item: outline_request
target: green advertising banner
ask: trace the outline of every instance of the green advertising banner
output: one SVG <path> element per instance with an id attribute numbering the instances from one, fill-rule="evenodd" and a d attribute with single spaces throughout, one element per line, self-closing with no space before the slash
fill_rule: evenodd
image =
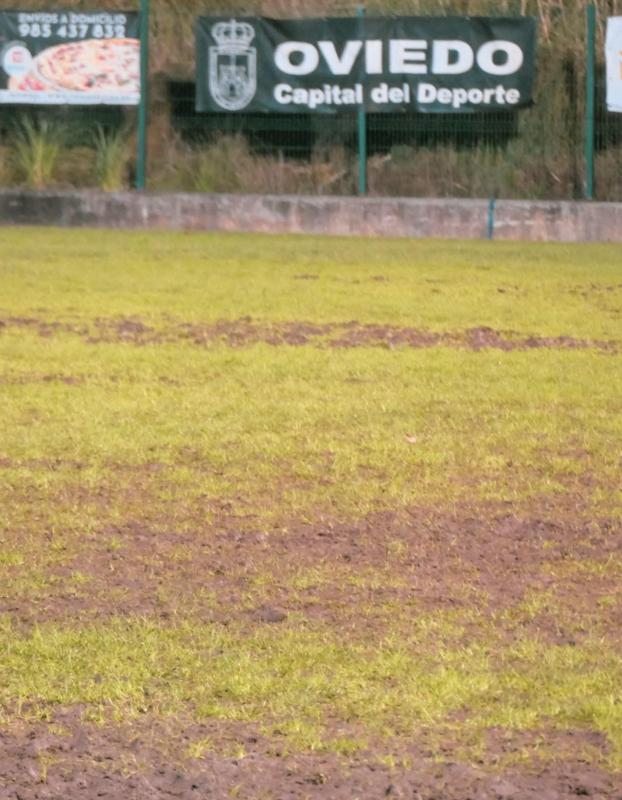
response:
<path id="1" fill-rule="evenodd" d="M 138 105 L 140 98 L 139 14 L 131 12 L 23 11 L 0 12 L 0 103 L 51 105 L 69 104 L 82 105 Z"/>
<path id="2" fill-rule="evenodd" d="M 537 24 L 533 18 L 423 17 L 376 17 L 279 20 L 251 17 L 202 17 L 197 20 L 197 111 L 207 112 L 335 112 L 364 109 L 370 112 L 416 111 L 449 113 L 520 108 L 532 104 Z"/>

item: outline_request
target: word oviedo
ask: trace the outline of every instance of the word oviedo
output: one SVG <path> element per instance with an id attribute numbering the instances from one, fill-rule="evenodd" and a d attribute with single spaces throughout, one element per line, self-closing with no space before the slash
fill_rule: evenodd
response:
<path id="1" fill-rule="evenodd" d="M 317 71 L 322 57 L 329 71 L 336 76 L 351 75 L 359 56 L 364 51 L 364 70 L 367 75 L 381 75 L 387 73 L 398 75 L 455 75 L 467 73 L 477 64 L 481 71 L 492 76 L 506 76 L 514 74 L 520 70 L 524 62 L 523 50 L 515 42 L 497 40 L 486 42 L 475 52 L 467 42 L 455 40 L 434 41 L 430 49 L 426 40 L 391 39 L 388 43 L 388 70 L 384 61 L 385 44 L 382 40 L 360 41 L 347 41 L 340 54 L 332 41 L 319 41 L 316 45 L 306 42 L 286 42 L 277 46 L 274 57 L 276 67 L 283 73 L 293 76 L 307 76 Z"/>

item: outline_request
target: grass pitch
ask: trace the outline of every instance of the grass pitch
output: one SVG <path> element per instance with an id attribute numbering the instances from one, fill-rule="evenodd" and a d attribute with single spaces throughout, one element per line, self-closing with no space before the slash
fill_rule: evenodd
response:
<path id="1" fill-rule="evenodd" d="M 400 766 L 418 741 L 426 758 L 484 764 L 491 769 L 571 758 L 613 770 L 622 768 L 622 660 L 620 654 L 622 543 L 620 466 L 622 433 L 622 276 L 619 247 L 26 230 L 4 230 L 0 304 L 0 708 L 7 736 L 24 724 L 55 726 L 59 714 L 78 709 L 81 723 L 138 730 L 145 720 L 177 731 L 210 722 L 210 736 L 189 733 L 176 757 L 200 759 L 210 752 L 243 759 L 253 747 L 283 753 L 333 753 Z M 569 751 L 560 735 L 575 735 Z"/>

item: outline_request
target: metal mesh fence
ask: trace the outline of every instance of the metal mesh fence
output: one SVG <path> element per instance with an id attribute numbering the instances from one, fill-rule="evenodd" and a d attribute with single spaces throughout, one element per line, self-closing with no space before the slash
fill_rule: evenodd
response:
<path id="1" fill-rule="evenodd" d="M 594 162 L 594 195 L 596 199 L 606 201 L 622 201 L 622 114 L 608 112 L 605 100 L 606 94 L 606 82 L 604 65 L 599 60 L 597 64 L 595 86 L 595 103 L 594 136 L 595 153 Z"/>
<path id="2" fill-rule="evenodd" d="M 584 4 L 574 10 L 572 33 L 559 0 L 559 25 L 565 24 L 563 43 L 553 24 L 557 17 L 541 15 L 542 2 L 518 1 L 493 4 L 487 13 L 532 13 L 540 16 L 539 49 L 534 107 L 524 111 L 452 114 L 410 113 L 365 115 L 367 190 L 373 195 L 574 199 L 586 196 L 586 67 L 587 39 Z M 356 194 L 360 181 L 358 114 L 208 114 L 195 111 L 194 56 L 188 18 L 201 9 L 187 9 L 179 28 L 179 47 L 174 68 L 157 46 L 168 20 L 167 37 L 176 38 L 174 17 L 172 24 L 160 5 L 152 18 L 147 181 L 148 189 L 180 191 L 343 194 Z M 132 187 L 136 168 L 137 110 L 111 107 L 20 107 L 0 105 L 0 185 Z M 622 11 L 615 3 L 597 3 L 594 156 L 594 198 L 622 202 L 622 114 L 607 113 L 605 100 L 604 33 L 607 15 Z M 31 127 L 49 139 L 47 173 L 36 180 L 28 172 L 28 138 L 24 133 Z M 472 10 L 457 0 L 442 13 L 463 14 Z M 409 14 L 421 9 L 410 3 L 388 9 Z M 138 9 L 138 0 L 121 5 L 128 10 Z M 107 185 L 102 173 L 106 160 L 109 166 Z M 226 10 L 216 4 L 211 13 Z"/>

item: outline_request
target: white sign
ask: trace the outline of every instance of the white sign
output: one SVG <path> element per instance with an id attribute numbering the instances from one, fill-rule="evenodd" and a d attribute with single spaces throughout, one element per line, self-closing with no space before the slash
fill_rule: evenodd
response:
<path id="1" fill-rule="evenodd" d="M 608 19 L 606 43 L 607 85 L 607 106 L 609 111 L 622 113 L 622 17 L 612 17 Z"/>

